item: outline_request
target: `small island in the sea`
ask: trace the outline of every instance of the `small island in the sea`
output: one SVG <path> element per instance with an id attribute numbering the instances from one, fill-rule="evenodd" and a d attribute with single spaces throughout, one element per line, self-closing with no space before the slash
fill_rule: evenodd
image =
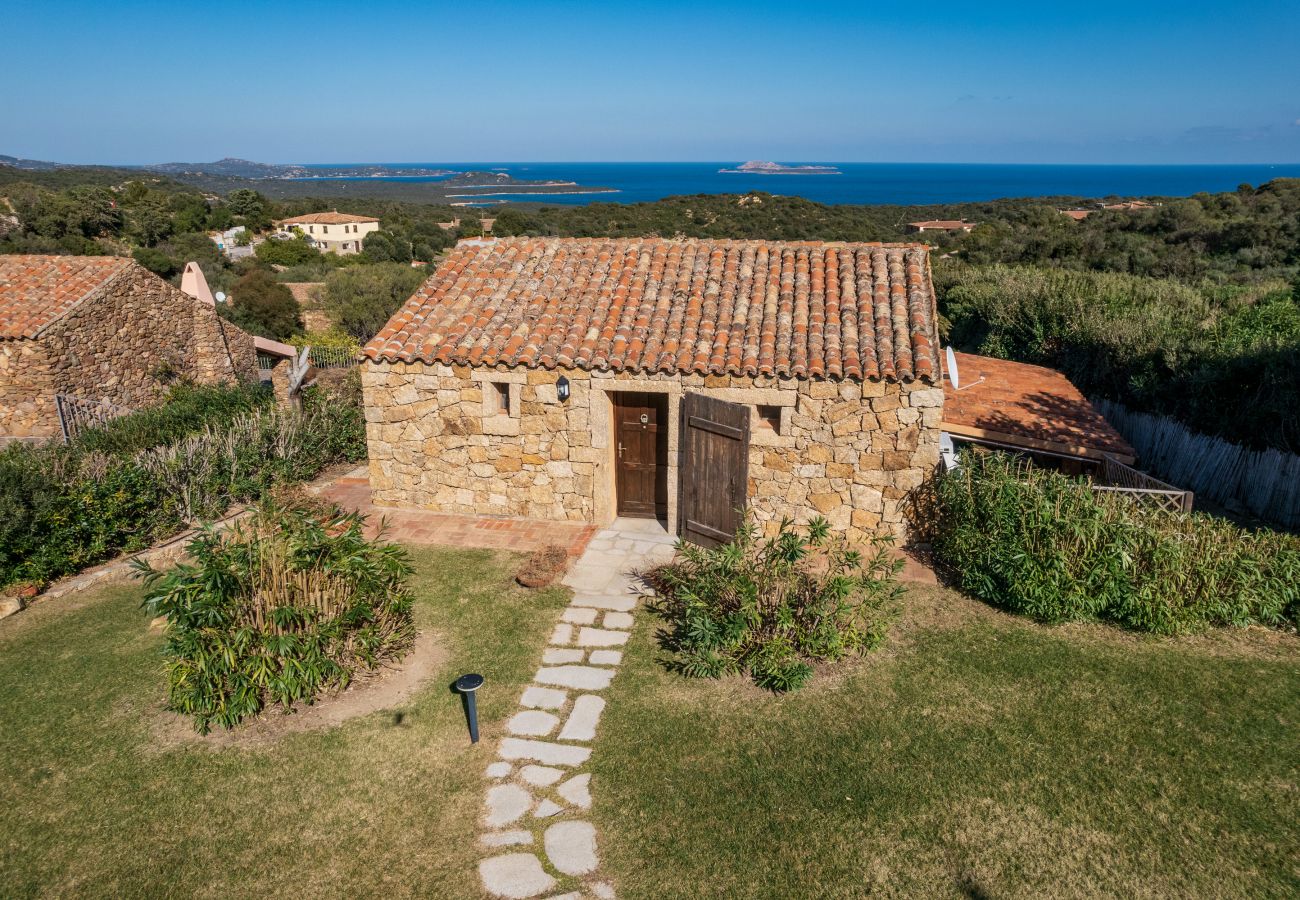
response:
<path id="1" fill-rule="evenodd" d="M 842 174 L 835 166 L 811 165 L 800 165 L 790 166 L 768 161 L 748 161 L 734 168 L 723 168 L 718 171 L 725 174 L 800 175 L 837 175 Z"/>

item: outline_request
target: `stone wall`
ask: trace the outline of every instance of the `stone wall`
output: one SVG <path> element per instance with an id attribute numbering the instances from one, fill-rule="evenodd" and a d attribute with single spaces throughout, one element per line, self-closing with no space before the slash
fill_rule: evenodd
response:
<path id="1" fill-rule="evenodd" d="M 130 407 L 146 405 L 181 376 L 205 384 L 257 379 L 257 363 L 252 337 L 217 316 L 216 309 L 194 299 L 140 267 L 133 265 L 35 338 L 0 342 L 0 434 L 15 436 L 56 436 L 60 431 L 54 397 L 58 393 Z"/>
<path id="2" fill-rule="evenodd" d="M 769 531 L 787 514 L 803 522 L 819 513 L 855 538 L 885 530 L 905 538 L 902 501 L 937 465 L 943 390 L 924 383 L 841 382 L 761 377 L 620 374 L 582 371 L 498 370 L 431 364 L 366 362 L 363 371 L 373 500 L 379 505 L 434 509 L 446 512 L 608 522 L 615 514 L 611 391 L 638 391 L 667 394 L 670 427 L 668 468 L 669 522 L 677 521 L 680 400 L 684 392 L 700 392 L 752 406 L 748 491 L 752 513 Z M 758 418 L 757 405 L 777 407 L 780 420 L 775 430 Z M 562 373 L 571 381 L 571 399 L 557 403 L 555 382 Z M 510 411 L 500 414 L 498 389 L 488 383 L 506 384 Z"/>

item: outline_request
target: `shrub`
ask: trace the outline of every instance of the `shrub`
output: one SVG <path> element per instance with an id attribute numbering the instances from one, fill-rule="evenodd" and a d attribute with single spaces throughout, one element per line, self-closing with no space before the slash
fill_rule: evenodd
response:
<path id="1" fill-rule="evenodd" d="M 311 241 L 306 235 L 300 233 L 291 239 L 270 238 L 257 245 L 255 253 L 257 259 L 267 265 L 296 266 L 313 263 L 320 260 L 323 254 L 314 247 Z"/>
<path id="2" fill-rule="evenodd" d="M 421 270 L 397 263 L 378 263 L 337 270 L 327 276 L 324 290 L 323 307 L 340 328 L 362 343 L 370 340 L 421 284 L 426 274 Z M 367 240 L 367 248 L 375 236 L 371 235 Z"/>
<path id="3" fill-rule="evenodd" d="M 680 543 L 681 560 L 656 570 L 652 577 L 659 594 L 659 610 L 673 625 L 667 644 L 678 656 L 673 668 L 691 677 L 717 677 L 747 671 L 758 685 L 776 691 L 799 689 L 812 677 L 811 661 L 834 660 L 879 646 L 884 637 L 894 604 L 901 591 L 895 580 L 903 562 L 889 559 L 889 538 L 876 538 L 866 556 L 831 531 L 827 520 L 817 517 L 801 530 L 785 519 L 774 537 L 760 540 L 753 522 L 744 522 L 733 542 L 711 550 Z"/>
<path id="4" fill-rule="evenodd" d="M 1143 507 L 1122 496 L 1093 492 L 1087 482 L 1029 466 L 1003 454 L 963 454 L 961 468 L 942 477 L 936 488 L 935 558 L 954 572 L 962 589 L 995 605 L 1046 622 L 1099 620 L 1142 631 L 1173 635 L 1215 625 L 1295 625 L 1300 614 L 1300 538 L 1266 530 L 1246 531 L 1218 518 L 1197 514 L 1175 514 Z"/>
<path id="5" fill-rule="evenodd" d="M 252 269 L 235 283 L 232 289 L 232 301 L 228 309 L 222 309 L 236 325 L 253 334 L 281 341 L 287 340 L 294 334 L 303 330 L 303 325 L 298 304 L 289 289 L 279 282 L 269 273 L 261 269 Z"/>
<path id="6" fill-rule="evenodd" d="M 259 498 L 277 484 L 307 480 L 335 462 L 365 458 L 365 433 L 356 374 L 340 390 L 311 389 L 299 410 L 262 403 L 240 412 L 243 403 L 260 394 L 199 389 L 179 394 L 180 413 L 152 410 L 113 421 L 107 438 L 90 431 L 69 446 L 13 446 L 0 453 L 0 586 L 19 580 L 44 583 L 122 553 L 136 551 L 178 532 L 189 523 L 223 514 L 234 503 Z"/>
<path id="7" fill-rule="evenodd" d="M 401 547 L 364 539 L 364 517 L 334 509 L 322 518 L 311 509 L 265 502 L 247 519 L 220 533 L 208 527 L 187 546 L 192 561 L 162 573 L 141 562 L 136 567 L 148 586 L 144 606 L 167 618 L 168 707 L 192 718 L 199 733 L 206 733 L 214 724 L 228 728 L 276 703 L 288 711 L 295 703 L 310 703 L 326 690 L 345 688 L 357 672 L 405 655 L 413 640 L 412 596 L 405 583 L 412 566 Z"/>

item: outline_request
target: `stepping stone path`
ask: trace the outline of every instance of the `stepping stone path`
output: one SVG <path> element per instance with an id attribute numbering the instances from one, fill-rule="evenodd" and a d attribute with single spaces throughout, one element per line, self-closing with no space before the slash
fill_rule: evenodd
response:
<path id="1" fill-rule="evenodd" d="M 498 760 L 486 767 L 487 787 L 480 844 L 486 854 L 478 868 L 483 887 L 491 896 L 509 898 L 535 897 L 610 900 L 616 896 L 612 885 L 599 876 L 598 836 L 593 825 L 582 817 L 592 804 L 591 774 L 582 770 L 590 756 L 607 700 L 599 694 L 609 686 L 622 660 L 642 588 L 634 573 L 671 560 L 674 541 L 655 520 L 618 520 L 614 526 L 598 533 L 563 582 L 576 593 L 553 630 L 538 671 L 520 699 L 520 711 L 509 719 L 497 747 Z"/>

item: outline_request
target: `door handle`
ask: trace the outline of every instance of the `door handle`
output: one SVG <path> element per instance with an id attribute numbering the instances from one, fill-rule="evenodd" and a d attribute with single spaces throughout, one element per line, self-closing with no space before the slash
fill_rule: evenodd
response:
<path id="1" fill-rule="evenodd" d="M 619 441 L 617 447 L 618 455 L 620 459 L 623 457 L 624 445 Z"/>

